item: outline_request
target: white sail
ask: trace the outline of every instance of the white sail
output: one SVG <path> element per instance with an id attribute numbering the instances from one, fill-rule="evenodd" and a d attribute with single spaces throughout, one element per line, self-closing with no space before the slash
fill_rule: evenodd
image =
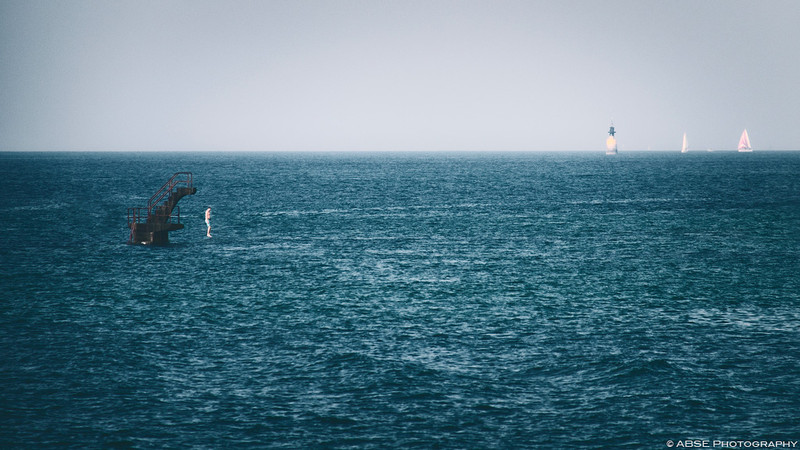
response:
<path id="1" fill-rule="evenodd" d="M 745 129 L 742 134 L 738 145 L 738 151 L 741 152 L 752 152 L 752 147 L 750 143 L 749 137 L 746 129 Z"/>
<path id="2" fill-rule="evenodd" d="M 683 141 L 682 146 L 681 153 L 685 153 L 688 152 L 688 148 L 686 132 L 683 136 Z"/>

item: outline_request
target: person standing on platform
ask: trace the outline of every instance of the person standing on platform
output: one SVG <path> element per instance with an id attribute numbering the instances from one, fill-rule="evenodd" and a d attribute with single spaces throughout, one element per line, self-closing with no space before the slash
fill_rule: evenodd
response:
<path id="1" fill-rule="evenodd" d="M 210 231 L 211 229 L 210 221 L 211 215 L 211 209 L 210 207 L 206 209 L 205 214 L 205 222 L 207 226 L 207 237 L 211 237 Z"/>

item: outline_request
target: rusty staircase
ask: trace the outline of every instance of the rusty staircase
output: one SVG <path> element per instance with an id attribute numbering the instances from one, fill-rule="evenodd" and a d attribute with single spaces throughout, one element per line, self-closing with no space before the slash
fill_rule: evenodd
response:
<path id="1" fill-rule="evenodd" d="M 177 172 L 148 200 L 148 207 L 138 207 L 128 208 L 129 244 L 160 245 L 165 245 L 169 243 L 168 232 L 183 229 L 184 225 L 180 221 L 180 208 L 176 205 L 183 196 L 196 194 L 197 188 L 193 184 L 192 172 Z"/>

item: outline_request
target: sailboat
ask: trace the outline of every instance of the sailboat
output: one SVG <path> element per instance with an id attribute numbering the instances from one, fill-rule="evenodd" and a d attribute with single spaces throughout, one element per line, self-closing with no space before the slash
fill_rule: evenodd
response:
<path id="1" fill-rule="evenodd" d="M 615 136 L 615 128 L 612 121 L 612 123 L 608 132 L 609 136 L 606 142 L 607 148 L 606 155 L 617 155 L 617 146 Z"/>
<path id="2" fill-rule="evenodd" d="M 686 132 L 683 136 L 683 141 L 681 151 L 681 153 L 686 153 L 688 152 L 688 148 Z"/>
<path id="3" fill-rule="evenodd" d="M 739 141 L 738 148 L 738 152 L 752 152 L 753 150 L 749 138 L 746 128 L 742 134 Z"/>

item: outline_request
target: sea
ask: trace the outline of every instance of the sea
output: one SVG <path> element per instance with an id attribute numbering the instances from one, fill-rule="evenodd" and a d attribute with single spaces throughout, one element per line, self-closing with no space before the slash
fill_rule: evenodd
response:
<path id="1" fill-rule="evenodd" d="M 774 447 L 800 438 L 800 152 L 641 152 L 607 156 L 599 152 L 441 153 L 5 152 L 0 154 L 0 448 L 358 448 L 513 449 L 722 447 Z M 128 245 L 127 208 L 143 205 L 175 172 L 190 171 L 197 193 L 179 201 L 182 230 L 170 232 L 168 246 Z M 207 237 L 203 211 L 212 207 L 211 238 Z"/>

